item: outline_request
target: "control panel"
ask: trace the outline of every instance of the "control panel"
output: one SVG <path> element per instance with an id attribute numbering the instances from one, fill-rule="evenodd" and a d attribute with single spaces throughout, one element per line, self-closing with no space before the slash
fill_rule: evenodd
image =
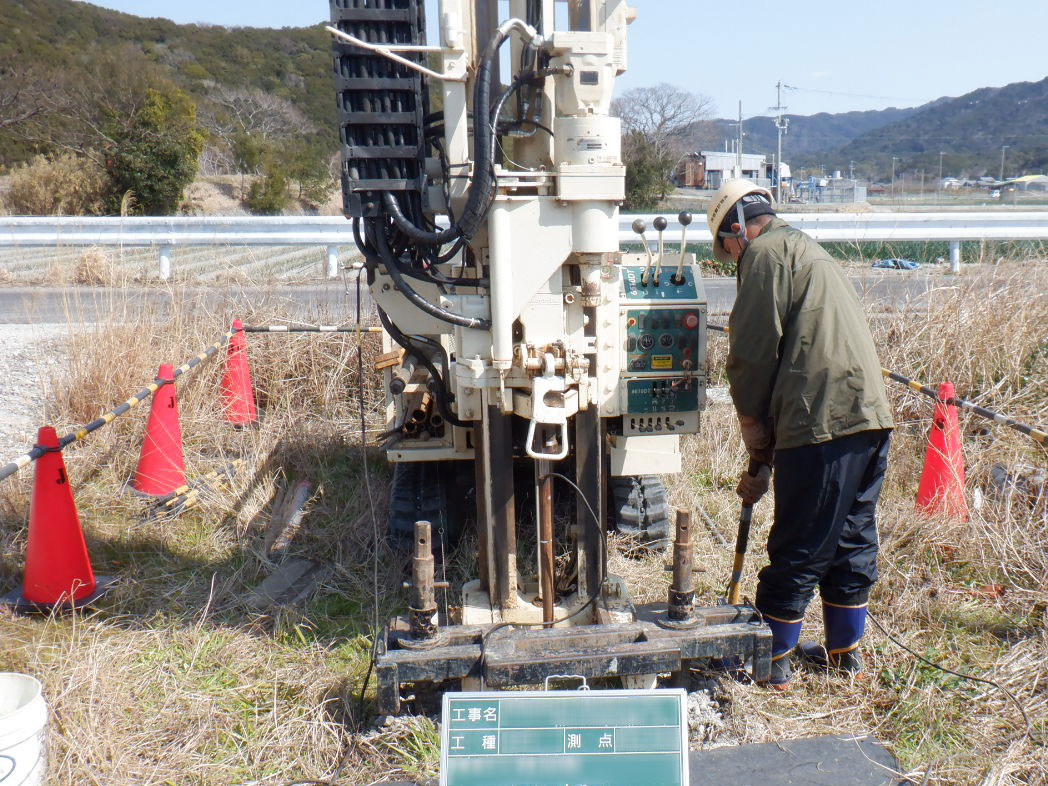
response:
<path id="1" fill-rule="evenodd" d="M 620 410 L 623 414 L 623 435 L 695 433 L 699 427 L 699 412 L 705 407 L 706 377 L 706 298 L 698 268 L 690 254 L 687 264 L 655 270 L 651 265 L 638 264 L 644 257 L 637 255 L 624 255 L 620 299 L 620 333 L 623 370 L 620 385 Z"/>

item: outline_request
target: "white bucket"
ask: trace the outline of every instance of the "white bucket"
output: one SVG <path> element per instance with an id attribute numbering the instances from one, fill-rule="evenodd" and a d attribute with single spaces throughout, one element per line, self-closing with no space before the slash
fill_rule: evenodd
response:
<path id="1" fill-rule="evenodd" d="M 39 786 L 42 782 L 46 763 L 46 745 L 45 732 L 47 717 L 47 706 L 42 694 L 42 687 L 39 681 L 27 675 L 14 673 L 0 673 L 0 786 Z"/>

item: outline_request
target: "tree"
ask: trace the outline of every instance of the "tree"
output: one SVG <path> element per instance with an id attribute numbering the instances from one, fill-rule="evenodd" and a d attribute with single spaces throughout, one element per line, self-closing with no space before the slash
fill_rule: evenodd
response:
<path id="1" fill-rule="evenodd" d="M 648 212 L 655 210 L 664 198 L 670 186 L 667 175 L 675 160 L 672 154 L 660 149 L 656 144 L 637 131 L 624 138 L 623 157 L 627 164 L 625 189 L 626 195 L 624 206 L 627 211 Z"/>
<path id="2" fill-rule="evenodd" d="M 298 184 L 298 198 L 309 205 L 315 207 L 325 203 L 336 185 L 329 168 L 329 154 L 322 139 L 315 137 L 309 138 L 301 138 L 290 144 L 284 155 L 284 160 L 288 177 Z"/>
<path id="3" fill-rule="evenodd" d="M 622 119 L 624 137 L 635 133 L 642 135 L 661 152 L 674 152 L 678 155 L 687 151 L 684 144 L 695 131 L 695 126 L 711 118 L 714 104 L 711 98 L 664 83 L 651 87 L 632 88 L 612 103 L 612 113 Z"/>
<path id="4" fill-rule="evenodd" d="M 140 212 L 152 214 L 175 213 L 185 188 L 193 180 L 206 135 L 196 121 L 196 109 L 191 97 L 168 80 L 137 50 L 129 47 L 85 58 L 80 69 L 60 68 L 50 75 L 47 89 L 39 92 L 42 109 L 12 132 L 22 141 L 48 153 L 70 152 L 87 159 L 105 171 L 109 185 L 105 209 L 116 214 L 130 192 Z"/>
<path id="5" fill-rule="evenodd" d="M 116 210 L 127 191 L 133 192 L 141 213 L 152 215 L 174 214 L 183 198 L 184 190 L 196 176 L 198 159 L 205 143 L 205 134 L 197 124 L 195 104 L 186 92 L 169 84 L 147 90 L 143 105 L 130 117 L 116 116 L 109 119 L 106 134 L 112 142 L 105 146 L 106 167 L 111 183 L 109 208 Z"/>
<path id="6" fill-rule="evenodd" d="M 44 108 L 40 85 L 31 72 L 11 65 L 0 63 L 0 130 L 6 129 L 25 123 L 43 112 Z"/>
<path id="7" fill-rule="evenodd" d="M 621 118 L 623 126 L 623 160 L 626 166 L 626 194 L 625 207 L 629 210 L 654 210 L 671 188 L 670 179 L 674 165 L 695 135 L 696 128 L 707 122 L 712 112 L 712 99 L 664 83 L 654 87 L 634 88 L 612 103 L 612 113 Z"/>

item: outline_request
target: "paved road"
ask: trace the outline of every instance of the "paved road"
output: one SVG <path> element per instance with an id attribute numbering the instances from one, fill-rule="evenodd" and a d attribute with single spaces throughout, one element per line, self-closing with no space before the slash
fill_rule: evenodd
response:
<path id="1" fill-rule="evenodd" d="M 355 298 L 340 280 L 317 284 L 255 288 L 248 287 L 136 288 L 109 289 L 89 287 L 0 287 L 0 324 L 62 323 L 75 324 L 96 322 L 109 316 L 132 319 L 144 311 L 169 311 L 175 308 L 206 309 L 218 314 L 235 316 L 248 302 L 264 313 L 311 322 L 344 322 L 352 319 L 355 311 Z M 931 276 L 920 274 L 883 275 L 865 274 L 851 277 L 857 289 L 865 299 L 873 299 L 896 308 L 917 299 L 935 285 Z M 710 314 L 728 313 L 735 299 L 735 280 L 731 278 L 713 278 L 705 281 Z"/>

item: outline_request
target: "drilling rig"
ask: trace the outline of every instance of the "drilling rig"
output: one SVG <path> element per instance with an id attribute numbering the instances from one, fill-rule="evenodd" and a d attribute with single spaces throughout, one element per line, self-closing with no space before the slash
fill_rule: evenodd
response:
<path id="1" fill-rule="evenodd" d="M 400 712 L 404 690 L 423 685 L 479 687 L 540 684 L 552 675 L 613 676 L 629 687 L 651 687 L 658 674 L 682 674 L 701 659 L 734 658 L 761 679 L 770 669 L 770 634 L 751 606 L 695 606 L 688 515 L 680 514 L 673 534 L 657 475 L 681 471 L 680 436 L 698 432 L 706 395 L 706 300 L 699 267 L 684 247 L 666 250 L 666 219 L 656 219 L 657 251 L 650 248 L 643 219 L 633 223 L 643 249 L 637 254 L 620 250 L 619 206 L 625 195 L 620 120 L 610 114 L 615 78 L 627 69 L 627 29 L 636 14 L 623 0 L 509 0 L 506 19 L 497 0 L 439 0 L 439 44 L 428 45 L 425 0 L 331 0 L 345 212 L 365 261 L 364 275 L 385 332 L 383 379 L 387 393 L 387 457 L 394 463 L 393 516 L 414 512 L 409 527 L 394 523 L 413 550 L 410 609 L 387 626 L 376 646 L 380 713 Z M 674 539 L 674 579 L 666 604 L 634 605 L 623 581 L 607 572 L 609 519 L 649 546 Z M 466 504 L 476 507 L 477 577 L 463 586 L 461 620 L 444 619 L 435 602 L 434 545 L 446 545 L 447 521 Z M 575 514 L 558 525 L 553 508 L 554 483 L 571 492 Z M 536 557 L 519 559 L 518 536 L 534 525 Z M 449 491 L 450 477 L 465 469 L 472 495 Z"/>

